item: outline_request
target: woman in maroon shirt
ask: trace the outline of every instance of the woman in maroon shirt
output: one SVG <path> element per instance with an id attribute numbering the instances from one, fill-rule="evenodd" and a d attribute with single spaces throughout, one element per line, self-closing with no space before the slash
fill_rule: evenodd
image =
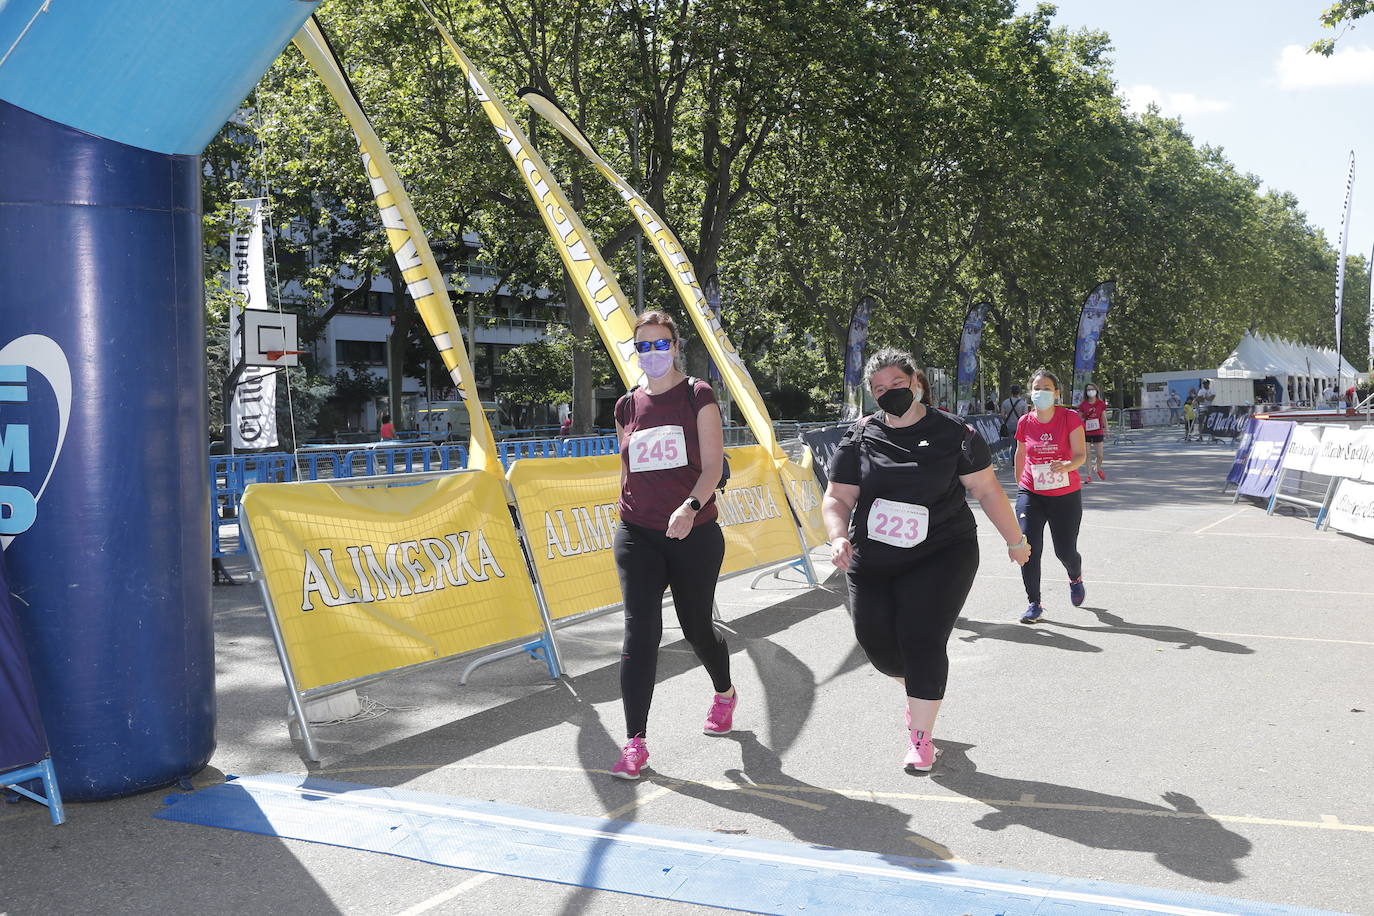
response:
<path id="1" fill-rule="evenodd" d="M 614 539 L 614 551 L 624 599 L 625 633 L 622 652 L 621 685 L 629 739 L 611 773 L 623 779 L 637 779 L 649 755 L 644 741 L 656 675 L 657 655 L 662 632 L 662 599 L 669 586 L 682 632 L 711 677 L 715 693 L 703 730 L 708 736 L 729 734 L 737 696 L 730 677 L 728 647 L 712 621 L 715 587 L 725 553 L 713 492 L 722 474 L 724 458 L 721 414 L 709 384 L 688 378 L 677 366 L 680 342 L 674 321 L 665 313 L 650 310 L 637 318 L 634 343 L 647 382 L 624 395 L 615 406 L 616 429 L 621 451 L 620 523 Z"/>

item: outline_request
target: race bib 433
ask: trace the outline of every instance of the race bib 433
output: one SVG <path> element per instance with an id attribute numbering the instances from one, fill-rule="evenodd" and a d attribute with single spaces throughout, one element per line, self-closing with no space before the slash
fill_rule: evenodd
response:
<path id="1" fill-rule="evenodd" d="M 1032 477 L 1033 487 L 1036 491 L 1059 489 L 1069 486 L 1069 476 L 1067 471 L 1054 471 L 1049 463 L 1033 464 L 1032 469 Z"/>

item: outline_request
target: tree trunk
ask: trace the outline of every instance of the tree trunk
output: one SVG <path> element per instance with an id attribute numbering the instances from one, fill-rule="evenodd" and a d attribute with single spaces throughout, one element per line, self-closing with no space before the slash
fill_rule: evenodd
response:
<path id="1" fill-rule="evenodd" d="M 595 424 L 595 395 L 592 378 L 592 347 L 600 346 L 598 336 L 591 326 L 590 317 L 581 301 L 571 278 L 565 270 L 563 274 L 563 294 L 567 307 L 570 329 L 573 339 L 572 368 L 573 374 L 572 397 L 572 434 L 577 435 L 591 435 Z"/>
<path id="2" fill-rule="evenodd" d="M 408 429 L 410 425 L 403 422 L 402 402 L 405 356 L 410 328 L 416 314 L 415 305 L 408 292 L 405 280 L 393 258 L 389 265 L 389 273 L 392 285 L 394 309 L 392 330 L 388 342 L 388 408 L 396 429 Z"/>

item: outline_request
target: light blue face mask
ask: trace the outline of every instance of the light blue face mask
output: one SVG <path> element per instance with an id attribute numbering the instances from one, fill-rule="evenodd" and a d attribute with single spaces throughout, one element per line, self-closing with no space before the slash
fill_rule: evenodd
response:
<path id="1" fill-rule="evenodd" d="M 1037 389 L 1031 392 L 1030 397 L 1033 404 L 1037 410 L 1043 410 L 1050 407 L 1054 404 L 1055 396 L 1053 390 Z"/>

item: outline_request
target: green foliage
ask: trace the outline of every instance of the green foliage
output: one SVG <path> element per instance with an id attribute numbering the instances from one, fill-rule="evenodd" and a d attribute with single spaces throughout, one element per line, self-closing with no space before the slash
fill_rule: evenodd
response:
<path id="1" fill-rule="evenodd" d="M 1099 373 L 1117 384 L 1147 370 L 1214 368 L 1247 330 L 1329 346 L 1335 251 L 1290 195 L 1262 191 L 1260 178 L 1239 172 L 1222 150 L 1197 144 L 1178 119 L 1128 113 L 1116 93 L 1108 35 L 1055 27 L 1048 4 L 1019 16 L 1010 0 L 792 0 L 784 5 L 727 0 L 588 0 L 443 0 L 430 4 L 522 120 L 629 292 L 636 229 L 615 191 L 515 101 L 517 86 L 530 85 L 554 96 L 679 234 L 701 278 L 719 273 L 726 327 L 779 416 L 816 412 L 839 400 L 845 332 L 854 303 L 867 292 L 876 298 L 869 346 L 904 345 L 926 365 L 952 367 L 966 308 L 984 298 L 993 304 L 982 352 L 996 388 L 1042 364 L 1068 370 L 1082 300 L 1096 282 L 1115 277 L 1119 291 L 1100 352 Z M 407 186 L 445 270 L 457 270 L 464 232 L 481 237 L 477 259 L 501 267 L 508 290 L 563 289 L 561 267 L 510 159 L 430 26 L 409 0 L 330 0 L 319 15 Z M 311 314 L 310 333 L 322 326 L 335 278 L 386 276 L 392 263 L 354 143 L 340 114 L 294 49 L 288 48 L 254 91 L 241 124 L 229 125 L 206 153 L 207 247 L 220 250 L 227 199 L 270 191 L 281 281 L 288 303 Z M 600 342 L 552 325 L 546 339 L 511 350 L 502 363 L 503 399 L 550 403 L 569 400 L 574 348 L 601 352 Z M 1347 262 L 1345 356 L 1363 366 L 1369 267 L 1358 255 Z M 666 274 L 645 246 L 645 305 L 679 310 Z M 432 346 L 416 321 L 396 323 L 408 346 L 404 371 L 422 380 Z M 334 381 L 336 409 L 321 411 L 321 429 L 364 398 L 352 377 Z M 1351 0 L 1328 9 L 1326 23 L 1350 22 L 1374 8 L 1374 0 Z M 591 383 L 613 384 L 602 355 Z M 638 172 L 630 154 L 638 111 Z"/>

